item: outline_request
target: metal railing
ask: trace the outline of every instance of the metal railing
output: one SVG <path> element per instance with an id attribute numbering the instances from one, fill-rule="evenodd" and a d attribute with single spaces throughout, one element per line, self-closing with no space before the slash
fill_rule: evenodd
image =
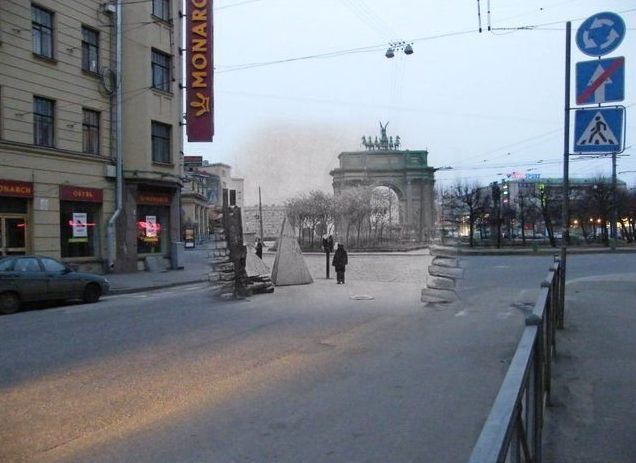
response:
<path id="1" fill-rule="evenodd" d="M 541 290 L 532 312 L 526 319 L 526 326 L 492 408 L 470 457 L 469 463 L 484 463 L 523 462 L 542 463 L 542 432 L 544 421 L 544 407 L 550 404 L 552 359 L 556 352 L 556 328 L 563 328 L 565 277 L 563 267 L 557 258 L 546 279 L 541 284 Z"/>

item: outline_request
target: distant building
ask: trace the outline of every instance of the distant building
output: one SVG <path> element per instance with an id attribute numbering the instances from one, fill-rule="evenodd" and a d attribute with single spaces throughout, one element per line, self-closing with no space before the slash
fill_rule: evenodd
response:
<path id="1" fill-rule="evenodd" d="M 285 206 L 277 205 L 262 205 L 263 233 L 263 239 L 277 239 L 280 233 L 283 220 L 285 216 Z M 243 224 L 244 234 L 256 237 L 260 235 L 260 216 L 259 205 L 254 206 L 247 206 L 242 209 Z"/>
<path id="2" fill-rule="evenodd" d="M 210 191 L 211 185 L 218 185 L 218 180 L 212 179 L 213 175 L 189 167 L 185 172 L 184 183 L 181 192 L 181 200 L 182 218 L 181 222 L 182 232 L 182 240 L 185 233 L 186 228 L 194 230 L 194 238 L 197 243 L 208 238 L 209 231 L 209 216 L 208 211 L 210 204 Z"/>
<path id="3" fill-rule="evenodd" d="M 218 185 L 216 194 L 212 194 L 212 198 L 217 198 L 211 203 L 222 206 L 224 200 L 229 205 L 243 207 L 244 203 L 244 179 L 240 178 L 232 177 L 232 167 L 223 163 L 209 163 L 204 160 L 202 166 L 197 169 L 213 175 L 218 178 Z"/>
<path id="4" fill-rule="evenodd" d="M 513 204 L 518 204 L 521 198 L 529 199 L 538 197 L 540 193 L 541 188 L 549 189 L 552 200 L 562 200 L 563 196 L 563 178 L 541 178 L 537 175 L 531 176 L 532 177 L 507 179 L 501 182 L 502 190 L 501 200 L 503 205 Z M 583 196 L 591 191 L 600 185 L 607 187 L 611 187 L 611 178 L 607 177 L 601 178 L 569 178 L 570 199 L 575 199 Z M 617 191 L 626 190 L 626 183 L 621 180 L 617 180 Z"/>

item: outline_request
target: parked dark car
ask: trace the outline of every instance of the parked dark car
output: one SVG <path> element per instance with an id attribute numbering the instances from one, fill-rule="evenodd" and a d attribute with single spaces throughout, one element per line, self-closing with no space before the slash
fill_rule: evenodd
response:
<path id="1" fill-rule="evenodd" d="M 89 303 L 97 302 L 102 295 L 108 292 L 110 285 L 106 279 L 98 275 L 77 272 L 67 265 L 53 258 L 36 256 L 10 256 L 0 258 L 0 313 L 5 314 L 13 313 L 19 310 L 21 304 L 26 302 L 53 301 L 61 301 L 71 299 L 81 299 Z"/>

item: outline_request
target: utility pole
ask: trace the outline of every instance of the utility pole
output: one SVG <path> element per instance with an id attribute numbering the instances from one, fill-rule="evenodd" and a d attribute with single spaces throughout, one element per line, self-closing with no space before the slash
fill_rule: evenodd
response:
<path id="1" fill-rule="evenodd" d="M 611 237 L 610 246 L 613 251 L 616 247 L 617 235 L 617 177 L 617 153 L 613 151 L 612 156 L 612 199 L 610 217 L 610 233 Z"/>
<path id="2" fill-rule="evenodd" d="M 560 264 L 562 268 L 560 283 L 561 287 L 559 304 L 563 307 L 565 302 L 566 264 L 567 254 L 567 245 L 569 241 L 569 160 L 570 116 L 570 90 L 571 48 L 571 21 L 566 22 L 565 78 L 564 121 L 564 139 L 563 162 L 563 193 L 562 216 L 562 234 L 560 260 Z M 561 318 L 557 323 L 558 328 L 562 329 L 565 321 Z"/>
<path id="3" fill-rule="evenodd" d="M 261 243 L 263 240 L 263 216 L 262 212 L 261 193 L 261 188 L 259 185 L 258 189 L 259 195 L 259 211 L 260 231 L 260 235 Z"/>

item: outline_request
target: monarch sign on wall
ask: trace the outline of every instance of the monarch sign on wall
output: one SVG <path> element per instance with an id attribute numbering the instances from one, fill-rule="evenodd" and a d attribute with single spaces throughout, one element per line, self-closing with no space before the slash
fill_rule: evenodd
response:
<path id="1" fill-rule="evenodd" d="M 186 86 L 187 90 L 186 105 L 186 121 L 188 142 L 212 142 L 214 131 L 213 58 L 213 32 L 212 9 L 213 0 L 186 0 L 186 61 Z"/>

